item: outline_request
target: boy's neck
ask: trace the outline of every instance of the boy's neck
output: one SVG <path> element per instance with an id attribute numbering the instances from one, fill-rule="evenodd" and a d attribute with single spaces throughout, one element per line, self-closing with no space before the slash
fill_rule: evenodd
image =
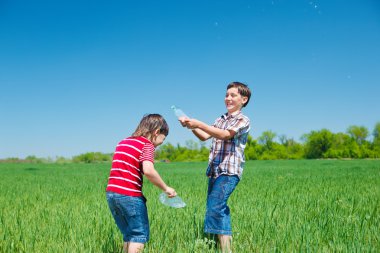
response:
<path id="1" fill-rule="evenodd" d="M 241 112 L 241 109 L 231 112 L 228 111 L 228 116 L 233 115 L 233 116 L 236 115 Z"/>

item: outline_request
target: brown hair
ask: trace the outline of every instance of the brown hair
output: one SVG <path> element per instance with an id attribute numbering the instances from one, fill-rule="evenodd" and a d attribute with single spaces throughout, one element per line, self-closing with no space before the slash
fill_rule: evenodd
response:
<path id="1" fill-rule="evenodd" d="M 227 90 L 231 88 L 237 88 L 240 95 L 246 97 L 247 97 L 247 102 L 242 106 L 245 107 L 248 103 L 249 101 L 251 96 L 251 92 L 248 86 L 247 85 L 240 82 L 232 82 L 227 86 Z"/>
<path id="2" fill-rule="evenodd" d="M 155 131 L 159 128 L 159 133 L 164 135 L 167 136 L 169 132 L 169 127 L 167 123 L 163 117 L 159 114 L 145 114 L 136 129 L 132 135 L 134 137 L 142 136 L 147 138 L 150 139 Z"/>

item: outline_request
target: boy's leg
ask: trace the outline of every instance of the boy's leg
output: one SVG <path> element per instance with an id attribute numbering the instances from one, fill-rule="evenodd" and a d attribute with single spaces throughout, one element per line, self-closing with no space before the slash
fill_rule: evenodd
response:
<path id="1" fill-rule="evenodd" d="M 142 243 L 130 242 L 129 241 L 128 246 L 129 244 L 127 253 L 138 253 L 142 252 L 144 248 L 144 244 Z"/>
<path id="2" fill-rule="evenodd" d="M 221 235 L 232 235 L 231 221 L 230 214 L 230 210 L 227 204 L 228 199 L 234 190 L 239 181 L 239 177 L 222 175 L 215 179 L 210 178 L 209 183 L 207 201 L 206 208 L 205 223 L 205 227 L 204 229 L 205 233 Z"/>
<path id="3" fill-rule="evenodd" d="M 225 235 L 219 234 L 218 237 L 220 244 L 221 252 L 224 253 L 228 253 L 232 252 L 231 250 L 231 246 L 232 236 L 228 235 Z"/>
<path id="4" fill-rule="evenodd" d="M 129 243 L 130 242 L 124 242 L 123 247 L 123 251 L 121 252 L 125 253 L 128 253 Z"/>
<path id="5" fill-rule="evenodd" d="M 114 218 L 117 225 L 121 231 L 123 235 L 123 253 L 134 253 L 141 252 L 144 247 L 144 243 L 148 242 L 149 236 L 149 222 L 147 213 L 147 209 L 145 203 L 146 201 L 144 197 L 134 197 L 112 193 L 107 193 L 107 198 L 110 208 L 112 214 Z M 130 242 L 131 238 L 139 239 L 138 242 Z"/>
<path id="6" fill-rule="evenodd" d="M 239 178 L 236 176 L 226 176 L 222 175 L 215 180 L 209 180 L 209 184 L 207 200 L 207 204 L 205 222 L 205 233 L 218 234 L 219 245 L 222 253 L 230 253 L 231 251 L 232 236 L 230 214 L 230 210 L 227 204 L 227 202 L 230 196 L 239 182 Z"/>

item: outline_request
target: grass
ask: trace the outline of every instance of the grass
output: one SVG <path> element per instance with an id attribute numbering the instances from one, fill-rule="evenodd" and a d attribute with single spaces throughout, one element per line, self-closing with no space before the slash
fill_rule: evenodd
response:
<path id="1" fill-rule="evenodd" d="M 235 252 L 333 252 L 380 252 L 380 160 L 352 160 L 348 161 L 326 160 L 306 160 L 304 161 L 255 161 L 247 163 L 242 179 L 229 201 L 232 212 Z M 0 164 L 1 181 L 0 190 L 1 211 L 0 216 L 0 252 L 120 252 L 122 245 L 122 237 L 112 219 L 105 200 L 105 188 L 111 164 Z M 147 244 L 144 252 L 215 252 L 215 241 L 203 234 L 207 179 L 204 174 L 207 163 L 159 163 L 155 166 L 167 183 L 174 187 L 187 204 L 187 208 L 175 209 L 161 205 L 158 200 L 159 190 L 151 185 L 147 179 L 144 183 L 144 192 L 147 200 L 151 231 L 151 239 Z"/>

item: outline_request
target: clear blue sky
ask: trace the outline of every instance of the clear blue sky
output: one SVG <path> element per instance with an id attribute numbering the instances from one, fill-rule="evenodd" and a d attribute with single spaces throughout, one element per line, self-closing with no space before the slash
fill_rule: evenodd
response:
<path id="1" fill-rule="evenodd" d="M 178 124 L 170 108 L 172 104 L 179 106 L 189 115 L 209 123 L 225 111 L 224 98 L 226 84 L 235 80 L 247 83 L 253 92 L 250 104 L 244 110 L 252 122 L 251 134 L 255 139 L 266 129 L 298 139 L 309 131 L 327 128 L 334 132 L 345 132 L 349 125 L 363 125 L 372 132 L 375 123 L 380 121 L 380 2 L 376 0 L 333 0 L 191 1 L 51 1 L 1 0 L 0 7 L 0 158 L 33 155 L 40 157 L 72 156 L 91 151 L 112 153 L 118 140 L 131 135 L 144 113 L 161 113 L 167 120 L 171 129 L 167 141 L 174 144 L 196 139 Z"/>

